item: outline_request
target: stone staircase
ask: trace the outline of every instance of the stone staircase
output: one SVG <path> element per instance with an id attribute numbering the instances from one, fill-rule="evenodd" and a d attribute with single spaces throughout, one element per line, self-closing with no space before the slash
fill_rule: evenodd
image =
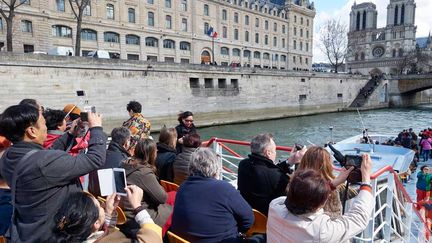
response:
<path id="1" fill-rule="evenodd" d="M 383 76 L 377 76 L 370 79 L 363 88 L 361 88 L 358 95 L 357 96 L 350 105 L 349 107 L 352 108 L 363 107 L 366 103 L 371 94 L 374 92 L 379 85 L 379 83 L 383 80 Z"/>

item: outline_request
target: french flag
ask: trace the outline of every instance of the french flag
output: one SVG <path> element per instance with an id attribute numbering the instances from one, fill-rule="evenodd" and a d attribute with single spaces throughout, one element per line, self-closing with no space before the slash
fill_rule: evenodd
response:
<path id="1" fill-rule="evenodd" d="M 218 32 L 214 31 L 213 27 L 210 27 L 207 33 L 207 35 L 213 38 L 216 38 L 218 34 L 216 33 Z"/>

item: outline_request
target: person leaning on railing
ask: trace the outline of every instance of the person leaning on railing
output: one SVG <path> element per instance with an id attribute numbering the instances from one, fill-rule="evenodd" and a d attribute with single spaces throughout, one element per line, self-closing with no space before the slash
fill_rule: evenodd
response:
<path id="1" fill-rule="evenodd" d="M 332 187 L 326 178 L 317 171 L 308 169 L 297 171 L 291 180 L 286 197 L 280 197 L 273 200 L 270 204 L 267 226 L 267 242 L 342 242 L 350 239 L 365 229 L 371 217 L 375 202 L 372 192 L 372 188 L 370 184 L 370 178 L 372 163 L 369 154 L 364 154 L 361 168 L 362 176 L 362 182 L 358 196 L 354 197 L 354 202 L 345 214 L 332 220 L 329 216 L 325 214 L 323 208 L 331 192 Z"/>

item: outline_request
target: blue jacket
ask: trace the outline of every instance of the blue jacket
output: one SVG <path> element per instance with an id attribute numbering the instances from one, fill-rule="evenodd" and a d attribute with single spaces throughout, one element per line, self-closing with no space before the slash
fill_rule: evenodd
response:
<path id="1" fill-rule="evenodd" d="M 235 188 L 227 182 L 195 175 L 189 177 L 180 187 L 177 193 L 175 202 L 171 228 L 173 232 L 189 241 L 198 243 L 207 242 L 238 242 L 238 232 L 245 232 L 252 226 L 254 219 L 252 209 Z"/>
<path id="2" fill-rule="evenodd" d="M 421 170 L 419 173 L 418 171 L 417 177 L 418 179 L 416 185 L 417 189 L 424 191 L 429 191 L 431 188 L 430 183 L 431 185 L 431 175 L 429 174 L 424 174 Z"/>

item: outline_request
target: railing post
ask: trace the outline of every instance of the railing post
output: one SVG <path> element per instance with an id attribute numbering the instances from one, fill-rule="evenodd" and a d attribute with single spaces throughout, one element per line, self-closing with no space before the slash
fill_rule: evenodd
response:
<path id="1" fill-rule="evenodd" d="M 223 167 L 222 160 L 222 147 L 220 146 L 217 138 L 215 138 L 213 144 L 213 148 L 214 152 L 218 155 L 218 161 L 220 164 L 221 168 Z M 223 180 L 223 172 L 221 169 L 220 175 L 219 179 Z"/>
<path id="2" fill-rule="evenodd" d="M 386 201 L 387 207 L 385 211 L 386 212 L 385 216 L 385 220 L 386 224 L 384 227 L 384 239 L 386 242 L 390 242 L 391 236 L 391 226 L 392 222 L 393 206 L 394 195 L 393 195 L 395 184 L 394 176 L 392 173 L 388 173 L 387 178 L 387 190 Z"/>
<path id="3" fill-rule="evenodd" d="M 368 241 L 364 241 L 372 243 L 374 238 L 374 235 L 373 235 L 375 227 L 375 218 L 374 216 L 376 212 L 376 207 L 377 209 L 376 205 L 373 209 L 369 222 L 367 227 L 363 233 L 363 238 L 367 239 L 371 239 Z M 372 194 L 376 204 L 377 202 L 377 189 L 378 191 L 377 179 L 373 179 L 372 181 L 371 179 L 372 190 Z"/>
<path id="4" fill-rule="evenodd" d="M 411 236 L 411 232 L 412 222 L 413 206 L 411 203 L 407 202 L 404 203 L 405 213 L 406 211 L 405 223 L 408 227 L 409 228 L 405 230 L 408 232 L 405 232 L 405 242 L 411 242 L 410 238 Z"/>

